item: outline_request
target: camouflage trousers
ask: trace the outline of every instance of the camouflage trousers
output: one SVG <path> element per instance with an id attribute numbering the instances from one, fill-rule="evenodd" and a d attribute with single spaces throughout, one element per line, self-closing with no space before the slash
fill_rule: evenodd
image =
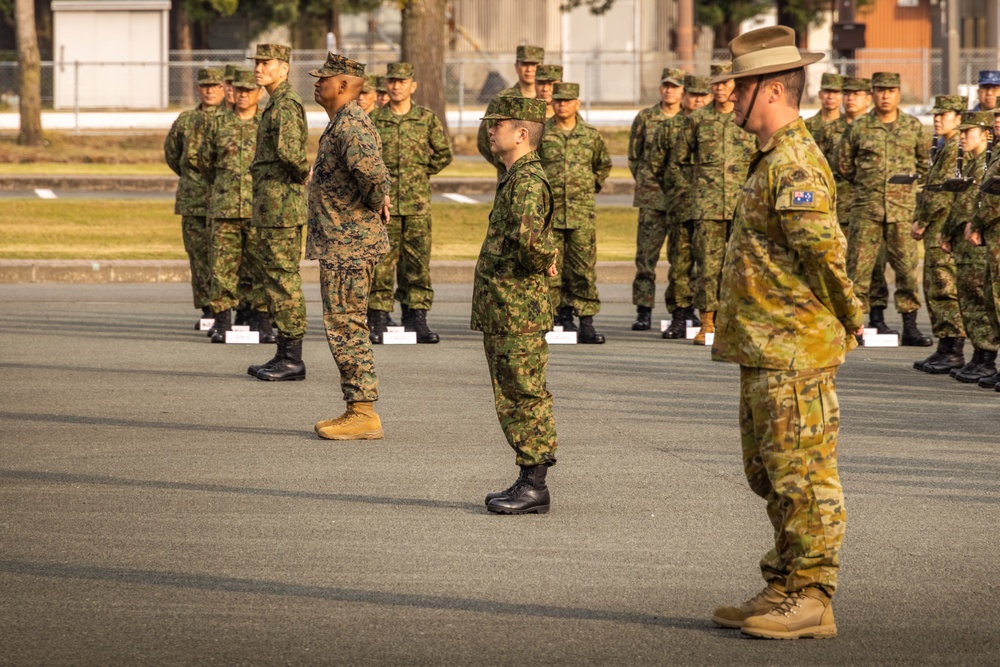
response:
<path id="1" fill-rule="evenodd" d="M 211 310 L 216 313 L 236 307 L 241 300 L 250 305 L 252 310 L 266 311 L 267 301 L 263 287 L 263 278 L 259 254 L 256 228 L 252 226 L 250 218 L 238 219 L 213 219 L 211 223 L 212 241 L 211 255 L 212 259 Z"/>
<path id="2" fill-rule="evenodd" d="M 697 281 L 696 267 L 693 262 L 692 239 L 694 225 L 693 221 L 682 222 L 669 225 L 667 248 L 667 256 L 669 264 L 669 283 L 665 295 L 665 304 L 668 311 L 680 308 L 686 308 L 691 306 L 693 301 L 692 283 Z"/>
<path id="3" fill-rule="evenodd" d="M 997 334 L 1000 338 L 1000 225 L 994 225 L 982 234 L 987 256 L 987 267 L 986 282 L 987 296 L 986 301 L 987 311 L 991 322 L 997 329 Z"/>
<path id="4" fill-rule="evenodd" d="M 600 311 L 600 299 L 596 285 L 596 231 L 592 229 L 553 229 L 552 234 L 554 244 L 558 251 L 556 258 L 557 275 L 549 278 L 550 300 L 554 309 L 561 307 L 572 307 L 578 316 L 593 316 Z"/>
<path id="5" fill-rule="evenodd" d="M 880 306 L 873 298 L 872 283 L 873 272 L 885 265 L 880 263 L 880 253 L 884 248 L 887 260 L 895 274 L 895 289 L 894 300 L 897 311 L 901 313 L 913 312 L 920 308 L 916 276 L 917 249 L 916 242 L 910 235 L 910 225 L 903 223 L 887 223 L 882 220 L 858 219 L 851 222 L 848 240 L 847 272 L 854 285 L 855 294 L 862 303 L 863 311 L 868 313 L 873 305 Z"/>
<path id="6" fill-rule="evenodd" d="M 695 283 L 693 305 L 703 312 L 714 312 L 718 310 L 719 302 L 719 293 L 722 269 L 727 243 L 731 230 L 732 220 L 700 220 L 695 222 L 694 230 L 693 249 L 694 260 L 700 268 L 698 278 Z"/>
<path id="7" fill-rule="evenodd" d="M 255 228 L 258 236 L 258 247 L 263 275 L 263 284 L 270 316 L 277 332 L 287 340 L 295 341 L 304 338 L 306 331 L 306 310 L 299 266 L 302 256 L 302 227 L 259 227 Z"/>
<path id="8" fill-rule="evenodd" d="M 992 285 L 987 285 L 987 249 L 983 246 L 976 246 L 962 237 L 952 246 L 957 272 L 958 301 L 966 336 L 975 348 L 985 350 L 996 351 L 1000 346 L 997 327 L 986 304 L 987 297 L 992 301 Z"/>
<path id="9" fill-rule="evenodd" d="M 323 302 L 323 315 L 327 341 L 340 374 L 342 393 L 346 402 L 365 402 L 378 400 L 378 384 L 367 322 L 368 301 L 374 269 L 371 265 L 349 269 L 339 268 L 324 260 L 320 260 L 320 284 Z"/>
<path id="10" fill-rule="evenodd" d="M 668 233 L 667 212 L 649 208 L 639 208 L 635 260 L 636 271 L 632 286 L 632 305 L 650 308 L 654 307 L 656 283 L 656 266 Z"/>
<path id="11" fill-rule="evenodd" d="M 883 246 L 879 253 L 872 275 L 869 291 L 869 304 L 871 308 L 881 307 L 886 308 L 888 304 L 888 286 L 885 277 L 885 268 L 887 264 L 887 260 L 885 247 Z M 849 239 L 849 224 L 841 224 L 841 229 L 845 239 Z"/>
<path id="12" fill-rule="evenodd" d="M 924 259 L 923 282 L 925 297 L 932 326 L 932 332 L 935 338 L 965 338 L 966 334 L 959 305 L 957 285 L 957 270 L 953 255 L 941 249 L 937 240 L 938 232 L 928 227 L 924 237 Z"/>
<path id="13" fill-rule="evenodd" d="M 552 396 L 546 388 L 546 370 L 548 358 L 548 346 L 543 333 L 518 335 L 484 334 L 484 347 L 494 392 L 496 410 L 501 427 L 508 442 L 515 452 L 517 465 L 533 466 L 542 464 L 551 465 L 556 462 L 557 438 L 552 408 Z"/>
<path id="14" fill-rule="evenodd" d="M 795 371 L 741 367 L 739 419 L 745 473 L 752 491 L 766 500 L 766 510 L 774 531 L 774 546 L 761 559 L 760 566 L 765 581 L 782 581 L 790 592 L 812 585 L 820 586 L 831 594 L 836 590 L 840 548 L 844 535 L 846 519 L 843 494 L 837 468 L 837 442 L 839 427 L 839 407 L 835 389 L 836 367 Z"/>
<path id="15" fill-rule="evenodd" d="M 182 234 L 184 245 L 189 261 L 194 307 L 200 309 L 210 306 L 212 274 L 211 263 L 211 230 L 206 217 L 202 216 L 182 216 Z"/>
<path id="16" fill-rule="evenodd" d="M 370 305 L 373 310 L 389 312 L 393 310 L 394 299 L 410 308 L 418 310 L 430 310 L 434 294 L 432 287 L 430 269 L 431 245 L 431 215 L 391 216 L 387 229 L 391 249 L 376 267 L 370 299 Z M 398 286 L 393 293 L 394 280 Z"/>

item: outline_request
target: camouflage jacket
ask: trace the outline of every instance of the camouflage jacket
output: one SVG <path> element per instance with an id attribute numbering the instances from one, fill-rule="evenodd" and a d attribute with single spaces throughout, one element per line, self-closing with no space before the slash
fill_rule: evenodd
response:
<path id="1" fill-rule="evenodd" d="M 693 220 L 693 203 L 691 195 L 693 165 L 688 161 L 682 164 L 671 159 L 678 140 L 686 122 L 684 114 L 679 114 L 659 124 L 650 153 L 650 167 L 664 194 L 668 225 Z"/>
<path id="2" fill-rule="evenodd" d="M 497 168 L 498 172 L 498 179 L 504 173 L 505 169 L 502 160 L 498 157 L 493 155 L 490 149 L 489 137 L 488 132 L 490 125 L 490 121 L 482 121 L 479 128 L 477 136 L 477 148 L 479 152 L 486 160 Z M 518 84 L 514 86 L 500 91 L 490 102 L 484 115 L 489 115 L 495 111 L 494 101 L 499 97 L 523 97 Z"/>
<path id="3" fill-rule="evenodd" d="M 979 192 L 976 207 L 972 220 L 972 229 L 983 233 L 994 228 L 1000 221 L 1000 195 L 993 195 L 983 192 Z M 983 183 L 992 177 L 1000 178 L 1000 152 L 994 151 L 994 155 L 983 177 Z"/>
<path id="4" fill-rule="evenodd" d="M 964 233 L 965 225 L 973 220 L 977 209 L 979 186 L 982 182 L 986 165 L 986 151 L 977 156 L 972 156 L 966 153 L 961 174 L 965 178 L 973 178 L 975 183 L 963 192 L 955 193 L 942 193 L 953 197 L 953 202 L 945 207 L 947 219 L 940 231 L 943 239 L 949 240 L 954 247 L 960 240 L 964 240 Z M 954 169 L 949 177 L 954 177 Z"/>
<path id="5" fill-rule="evenodd" d="M 661 109 L 661 105 L 658 103 L 639 112 L 633 122 L 630 133 L 628 147 L 628 166 L 635 180 L 635 190 L 632 206 L 662 211 L 667 209 L 667 202 L 651 164 L 651 156 L 654 149 L 657 132 L 664 122 L 682 115 L 681 113 L 671 117 L 665 116 Z"/>
<path id="6" fill-rule="evenodd" d="M 735 362 L 743 366 L 781 370 L 819 369 L 839 365 L 856 343 L 852 333 L 863 325 L 863 314 L 846 271 L 846 241 L 834 213 L 836 193 L 831 170 L 800 118 L 777 131 L 754 157 L 737 206 L 723 269 L 712 356 L 714 360 Z"/>
<path id="7" fill-rule="evenodd" d="M 606 144 L 597 129 L 583 121 L 581 117 L 577 116 L 576 126 L 568 133 L 558 128 L 553 117 L 546 122 L 538 154 L 553 194 L 553 209 L 552 220 L 554 229 L 595 229 L 595 194 L 599 192 L 611 169 L 612 163 Z"/>
<path id="8" fill-rule="evenodd" d="M 947 192 L 933 192 L 924 190 L 918 193 L 914 219 L 926 225 L 925 238 L 931 239 L 939 233 L 948 217 L 950 209 L 955 199 L 955 194 Z M 926 179 L 926 185 L 938 184 L 955 176 L 959 147 L 959 132 L 950 138 L 945 139 L 936 154 L 933 162 L 930 166 Z"/>
<path id="9" fill-rule="evenodd" d="M 475 270 L 471 328 L 485 333 L 510 335 L 540 333 L 551 329 L 553 322 L 547 271 L 557 257 L 551 230 L 552 200 L 551 193 L 537 153 L 531 152 L 517 160 L 499 180 L 486 234 Z"/>
<path id="10" fill-rule="evenodd" d="M 207 216 L 209 190 L 198 168 L 197 162 L 205 130 L 210 121 L 220 110 L 220 106 L 204 108 L 200 106 L 182 112 L 172 125 L 164 144 L 164 156 L 169 167 L 180 177 L 175 202 L 175 213 L 187 216 Z"/>
<path id="11" fill-rule="evenodd" d="M 693 112 L 686 120 L 679 139 L 670 159 L 680 165 L 693 163 L 692 188 L 692 219 L 727 220 L 732 218 L 738 196 L 746 177 L 750 157 L 756 146 L 756 138 L 736 125 L 733 112 L 725 114 L 719 112 L 711 104 Z"/>
<path id="12" fill-rule="evenodd" d="M 308 194 L 308 225 L 305 257 L 332 263 L 336 268 L 356 268 L 375 264 L 388 252 L 389 243 L 381 213 L 389 186 L 389 174 L 381 156 L 381 141 L 372 119 L 353 101 L 342 106 L 330 121 L 321 138 Z"/>
<path id="13" fill-rule="evenodd" d="M 452 147 L 440 121 L 430 109 L 414 104 L 407 114 L 395 115 L 387 106 L 372 111 L 371 118 L 381 138 L 383 160 L 391 176 L 390 195 L 393 215 L 417 215 L 430 213 L 431 193 L 429 176 L 438 173 L 452 161 Z"/>
<path id="14" fill-rule="evenodd" d="M 306 221 L 306 202 L 305 183 L 310 172 L 306 153 L 308 134 L 305 112 L 300 98 L 286 80 L 276 88 L 265 107 L 258 126 L 257 149 L 251 168 L 253 179 L 253 225 L 261 227 L 292 227 L 304 225 Z"/>
<path id="15" fill-rule="evenodd" d="M 850 124 L 843 114 L 841 117 L 822 126 L 812 133 L 815 141 L 824 155 L 833 173 L 837 191 L 837 216 L 840 224 L 845 227 L 849 222 L 850 205 L 852 197 L 851 184 L 840 175 L 837 166 L 837 153 L 840 142 Z"/>
<path id="16" fill-rule="evenodd" d="M 208 215 L 213 218 L 252 219 L 253 207 L 253 183 L 250 170 L 256 151 L 257 130 L 262 111 L 259 106 L 254 118 L 239 119 L 233 111 L 227 111 L 216 114 L 204 138 L 199 159 L 199 167 L 210 189 Z"/>
<path id="17" fill-rule="evenodd" d="M 817 112 L 804 121 L 804 123 L 807 129 L 818 143 L 817 134 L 825 127 L 831 124 L 837 120 L 826 122 L 823 121 L 822 116 L 822 111 Z"/>
<path id="18" fill-rule="evenodd" d="M 912 223 L 918 184 L 891 184 L 887 182 L 894 174 L 915 173 L 922 178 L 927 174 L 929 167 L 930 137 L 918 119 L 901 111 L 891 127 L 881 123 L 874 110 L 855 120 L 843 136 L 837 154 L 837 167 L 840 174 L 854 186 L 853 196 L 850 208 L 853 219 L 883 220 L 888 223 Z"/>

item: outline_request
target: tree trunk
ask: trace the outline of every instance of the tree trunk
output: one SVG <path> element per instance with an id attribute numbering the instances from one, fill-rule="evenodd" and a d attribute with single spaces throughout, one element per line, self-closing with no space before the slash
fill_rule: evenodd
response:
<path id="1" fill-rule="evenodd" d="M 176 0 L 174 4 L 176 23 L 177 49 L 181 52 L 179 57 L 181 73 L 180 99 L 183 106 L 190 106 L 194 101 L 194 92 L 195 72 L 190 65 L 192 45 L 191 24 L 185 8 L 185 0 Z"/>
<path id="2" fill-rule="evenodd" d="M 447 132 L 446 105 L 444 79 L 444 63 L 446 39 L 445 29 L 447 24 L 445 9 L 447 0 L 407 0 L 402 10 L 402 60 L 413 64 L 418 88 L 415 98 L 418 102 L 428 107 L 438 116 Z"/>
<path id="3" fill-rule="evenodd" d="M 337 53 L 343 53 L 341 26 L 341 4 L 340 0 L 332 0 L 328 20 L 328 32 L 332 33 L 334 38 L 334 48 Z"/>
<path id="4" fill-rule="evenodd" d="M 37 146 L 43 144 L 41 117 L 40 82 L 40 56 L 37 41 L 34 0 L 16 0 L 16 37 L 19 66 L 19 98 L 20 126 L 18 142 L 23 145 Z"/>

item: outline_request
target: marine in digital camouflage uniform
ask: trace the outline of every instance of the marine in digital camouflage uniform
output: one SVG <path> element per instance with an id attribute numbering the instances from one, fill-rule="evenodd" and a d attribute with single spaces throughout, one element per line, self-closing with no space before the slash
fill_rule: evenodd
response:
<path id="1" fill-rule="evenodd" d="M 330 349 L 340 373 L 340 383 L 347 410 L 339 417 L 318 422 L 314 427 L 321 438 L 338 440 L 379 439 L 383 437 L 381 422 L 372 405 L 378 398 L 378 384 L 366 320 L 369 294 L 375 267 L 390 248 L 384 222 L 388 215 L 389 172 L 382 160 L 381 140 L 372 120 L 354 100 L 363 85 L 364 65 L 331 52 L 323 67 L 309 73 L 317 78 L 315 99 L 327 110 L 330 120 L 321 138 L 309 190 L 307 258 L 319 260 L 325 331 Z"/>
<path id="2" fill-rule="evenodd" d="M 596 284 L 596 215 L 595 194 L 599 192 L 611 169 L 612 163 L 606 144 L 596 128 L 584 122 L 579 115 L 579 84 L 561 81 L 554 86 L 553 97 L 555 115 L 545 123 L 544 133 L 538 153 L 553 193 L 553 237 L 558 250 L 556 275 L 550 279 L 552 304 L 557 314 L 555 324 L 569 331 L 578 330 L 573 320 L 574 314 L 579 317 L 578 343 L 601 344 L 606 339 L 593 328 L 593 316 L 600 311 L 600 299 Z"/>
<path id="3" fill-rule="evenodd" d="M 391 99 L 389 104 L 373 112 L 371 117 L 381 137 L 382 157 L 391 177 L 390 196 L 392 203 L 392 214 L 388 229 L 391 250 L 376 268 L 369 304 L 370 309 L 369 324 L 372 331 L 372 342 L 381 343 L 388 313 L 392 311 L 394 298 L 400 301 L 403 311 L 403 325 L 407 330 L 417 332 L 417 343 L 438 343 L 439 336 L 428 328 L 426 316 L 432 306 L 434 293 L 430 274 L 431 240 L 431 199 L 430 176 L 438 173 L 451 163 L 453 156 L 449 139 L 440 121 L 430 109 L 413 103 L 410 96 L 416 90 L 411 63 L 400 62 L 389 65 L 386 77 Z M 393 289 L 394 278 L 399 282 L 394 295 Z"/>
<path id="4" fill-rule="evenodd" d="M 819 97 L 821 102 L 821 107 L 818 112 L 805 121 L 806 127 L 815 139 L 818 131 L 823 127 L 837 120 L 840 116 L 840 110 L 843 94 L 843 86 L 847 77 L 834 73 L 824 72 L 821 78 L 821 85 Z"/>
<path id="5" fill-rule="evenodd" d="M 535 149 L 545 117 L 545 103 L 541 100 L 511 97 L 500 100 L 488 117 L 494 152 L 509 166 L 499 180 L 486 234 L 475 270 L 472 306 L 471 329 L 483 332 L 484 348 L 494 392 L 497 417 L 509 445 L 514 449 L 521 475 L 507 490 L 486 495 L 487 509 L 499 513 L 548 512 L 551 496 L 545 482 L 548 467 L 556 463 L 557 439 L 551 396 L 546 385 L 548 346 L 544 335 L 553 325 L 548 281 L 553 273 L 557 254 L 551 228 L 553 205 L 549 184 Z"/>
<path id="6" fill-rule="evenodd" d="M 544 49 L 538 46 L 522 45 L 517 47 L 516 52 L 515 70 L 518 76 L 518 81 L 515 85 L 500 91 L 487 106 L 486 115 L 491 115 L 495 110 L 494 106 L 501 97 L 519 97 L 534 98 L 536 94 L 535 85 L 537 70 L 537 66 L 544 63 Z M 483 120 L 480 126 L 477 137 L 477 148 L 480 154 L 498 169 L 498 177 L 502 175 L 504 168 L 503 163 L 491 153 L 488 131 L 490 122 Z"/>
<path id="7" fill-rule="evenodd" d="M 666 67 L 661 74 L 659 89 L 661 98 L 658 103 L 639 112 L 632 123 L 628 146 L 628 166 L 635 180 L 633 206 L 639 208 L 637 229 L 635 263 L 636 271 L 632 286 L 632 302 L 637 310 L 637 316 L 632 325 L 632 330 L 648 330 L 651 325 L 651 314 L 655 300 L 656 266 L 668 232 L 668 202 L 653 170 L 651 157 L 655 149 L 655 141 L 658 129 L 667 121 L 681 115 L 681 101 L 684 90 L 685 71 Z"/>
<path id="8" fill-rule="evenodd" d="M 798 96 L 788 83 L 793 77 L 804 85 L 804 67 L 824 56 L 796 51 L 794 30 L 778 26 L 747 32 L 731 42 L 736 120 L 759 138 L 762 145 L 753 158 L 736 210 L 725 259 L 712 359 L 740 364 L 739 420 L 745 473 L 751 489 L 766 501 L 775 544 L 759 563 L 767 585 L 762 593 L 741 605 L 716 608 L 712 621 L 761 638 L 834 637 L 837 632 L 830 600 L 837 587 L 846 516 L 837 466 L 839 412 L 835 384 L 837 368 L 856 344 L 853 336 L 863 325 L 863 314 L 846 273 L 845 242 L 835 215 L 836 190 L 830 167 L 798 115 Z"/>
<path id="9" fill-rule="evenodd" d="M 201 101 L 197 107 L 182 112 L 172 125 L 164 144 L 165 163 L 179 176 L 174 212 L 182 216 L 182 233 L 185 249 L 189 259 L 194 307 L 202 309 L 202 317 L 211 317 L 210 294 L 211 285 L 210 244 L 207 210 L 208 189 L 197 167 L 197 161 L 207 121 L 220 110 L 224 97 L 222 84 L 223 70 L 211 68 L 198 69 L 198 90 Z"/>
<path id="10" fill-rule="evenodd" d="M 271 381 L 300 380 L 305 379 L 305 366 L 301 358 L 302 340 L 306 332 L 306 310 L 299 269 L 302 253 L 302 230 L 306 220 L 306 183 L 310 170 L 306 154 L 308 129 L 302 100 L 287 81 L 291 47 L 274 44 L 259 44 L 254 58 L 257 81 L 267 89 L 270 96 L 259 123 L 255 158 L 251 167 L 253 182 L 253 225 L 257 232 L 269 313 L 277 331 L 278 350 L 274 358 L 264 364 L 248 368 L 258 379 Z"/>
<path id="11" fill-rule="evenodd" d="M 976 233 L 986 250 L 985 303 L 989 319 L 1000 329 L 1000 267 L 1000 196 L 981 191 L 970 231 Z M 1000 156 L 995 152 L 983 178 L 984 182 L 992 177 L 1000 178 Z M 983 388 L 993 388 L 1000 393 L 1000 373 L 981 377 L 977 384 Z M 994 111 L 995 116 L 1000 112 Z"/>

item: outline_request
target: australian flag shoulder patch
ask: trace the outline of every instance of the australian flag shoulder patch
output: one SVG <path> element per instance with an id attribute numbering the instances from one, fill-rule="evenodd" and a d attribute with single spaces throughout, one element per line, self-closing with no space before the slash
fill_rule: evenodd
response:
<path id="1" fill-rule="evenodd" d="M 792 198 L 792 205 L 808 205 L 814 203 L 814 191 L 794 191 Z"/>

